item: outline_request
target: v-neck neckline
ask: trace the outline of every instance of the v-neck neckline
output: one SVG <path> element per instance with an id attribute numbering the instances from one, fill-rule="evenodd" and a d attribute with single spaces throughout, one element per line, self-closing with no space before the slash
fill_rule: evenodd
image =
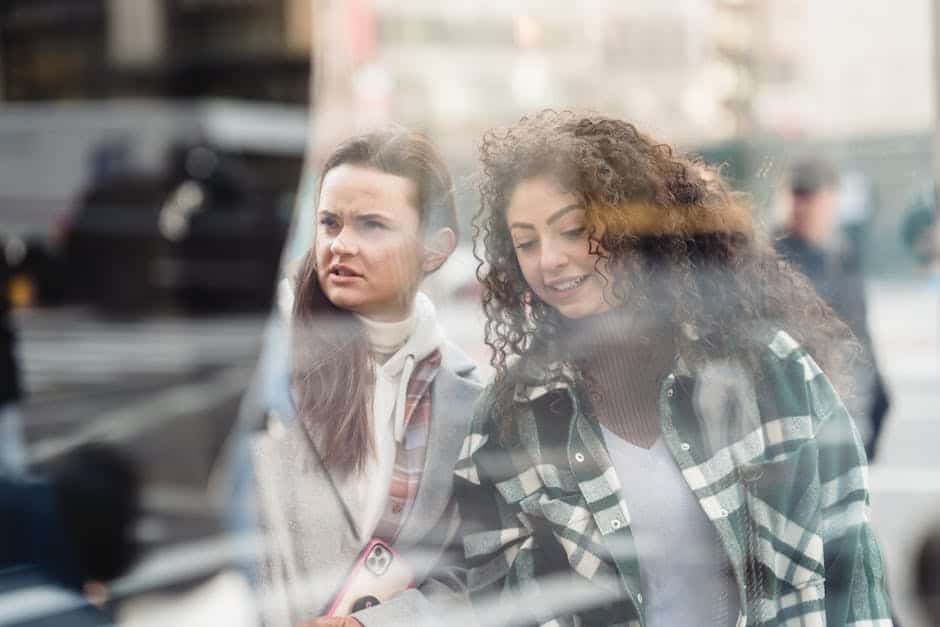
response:
<path id="1" fill-rule="evenodd" d="M 603 425 L 600 425 L 604 439 L 610 449 L 611 442 L 615 443 L 617 447 L 622 449 L 627 446 L 630 450 L 639 451 L 643 453 L 650 454 L 658 447 L 664 445 L 664 439 L 662 434 L 658 435 L 649 448 L 630 442 L 612 431 Z"/>

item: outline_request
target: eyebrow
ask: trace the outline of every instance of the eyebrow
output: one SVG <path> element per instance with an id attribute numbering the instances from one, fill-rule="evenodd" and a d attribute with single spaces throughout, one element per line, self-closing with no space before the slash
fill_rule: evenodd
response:
<path id="1" fill-rule="evenodd" d="M 368 213 L 364 214 L 358 214 L 352 217 L 356 220 L 373 220 L 378 219 L 387 221 L 392 219 L 390 217 L 380 213 Z M 339 217 L 341 215 L 326 209 L 318 210 L 318 214 L 333 217 Z"/>
<path id="2" fill-rule="evenodd" d="M 355 220 L 383 220 L 387 221 L 391 219 L 390 217 L 383 214 L 377 213 L 369 213 L 365 214 L 360 214 L 355 216 Z"/>
<path id="3" fill-rule="evenodd" d="M 563 216 L 569 212 L 582 209 L 581 205 L 575 204 L 571 204 L 556 211 L 546 219 L 546 224 L 550 225 L 559 220 Z M 514 222 L 509 225 L 509 229 L 516 228 L 535 229 L 535 226 L 529 223 L 519 222 Z"/>

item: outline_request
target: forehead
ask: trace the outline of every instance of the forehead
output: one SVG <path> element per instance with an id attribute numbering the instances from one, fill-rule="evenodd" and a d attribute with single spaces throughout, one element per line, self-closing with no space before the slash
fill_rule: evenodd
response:
<path id="1" fill-rule="evenodd" d="M 371 211 L 394 212 L 408 207 L 417 215 L 417 210 L 414 204 L 414 186 L 410 179 L 363 166 L 343 164 L 330 170 L 323 179 L 318 209 L 337 212 L 348 211 L 356 212 Z"/>
<path id="2" fill-rule="evenodd" d="M 506 213 L 507 222 L 524 222 L 538 226 L 546 223 L 548 219 L 560 209 L 575 204 L 580 204 L 578 198 L 573 194 L 568 192 L 552 179 L 541 177 L 522 180 L 515 188 L 510 197 Z M 578 211 L 571 214 L 578 215 Z"/>

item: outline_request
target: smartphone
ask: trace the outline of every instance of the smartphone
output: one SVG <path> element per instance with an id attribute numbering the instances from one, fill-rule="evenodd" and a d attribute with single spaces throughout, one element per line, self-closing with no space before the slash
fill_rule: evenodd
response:
<path id="1" fill-rule="evenodd" d="M 414 586 L 415 581 L 413 571 L 404 559 L 390 546 L 380 539 L 374 539 L 364 548 L 350 574 L 327 611 L 326 616 L 346 616 L 354 612 L 377 605 Z"/>

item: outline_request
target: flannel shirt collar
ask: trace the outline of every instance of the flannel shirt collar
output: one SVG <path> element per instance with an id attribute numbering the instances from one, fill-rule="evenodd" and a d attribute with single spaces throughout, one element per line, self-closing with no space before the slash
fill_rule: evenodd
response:
<path id="1" fill-rule="evenodd" d="M 516 386 L 514 392 L 514 400 L 518 403 L 530 403 L 554 390 L 565 390 L 572 391 L 573 384 L 577 376 L 577 369 L 570 363 L 560 359 L 541 365 L 529 364 Z M 692 371 L 681 355 L 677 354 L 674 359 L 670 372 L 676 376 L 692 376 Z"/>
<path id="2" fill-rule="evenodd" d="M 564 389 L 570 392 L 578 370 L 555 351 L 545 351 L 551 356 L 547 359 L 532 358 L 525 360 L 525 366 L 514 389 L 514 400 L 519 403 L 531 402 L 554 390 Z M 769 344 L 778 330 L 767 322 L 755 321 L 749 324 L 742 325 L 742 333 Z M 681 354 L 676 354 L 670 373 L 676 377 L 693 377 L 698 373 Z M 697 344 L 708 340 L 702 338 L 697 327 L 687 322 L 680 325 L 680 332 L 690 341 Z"/>

